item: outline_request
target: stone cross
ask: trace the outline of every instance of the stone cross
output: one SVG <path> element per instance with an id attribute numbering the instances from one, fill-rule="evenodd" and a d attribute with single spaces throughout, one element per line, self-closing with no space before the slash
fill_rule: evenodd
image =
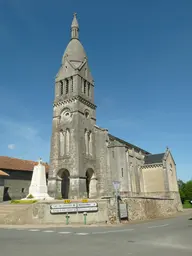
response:
<path id="1" fill-rule="evenodd" d="M 41 157 L 38 161 L 38 164 L 42 164 L 42 159 Z"/>

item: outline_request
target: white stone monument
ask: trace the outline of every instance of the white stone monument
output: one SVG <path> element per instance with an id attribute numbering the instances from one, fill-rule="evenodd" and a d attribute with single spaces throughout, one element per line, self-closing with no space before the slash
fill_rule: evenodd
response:
<path id="1" fill-rule="evenodd" d="M 54 200 L 48 194 L 48 190 L 46 182 L 46 174 L 45 167 L 42 163 L 42 162 L 41 158 L 38 163 L 38 165 L 34 166 L 32 177 L 31 184 L 29 188 L 29 193 L 27 197 L 24 199 L 29 199 L 46 200 Z"/>

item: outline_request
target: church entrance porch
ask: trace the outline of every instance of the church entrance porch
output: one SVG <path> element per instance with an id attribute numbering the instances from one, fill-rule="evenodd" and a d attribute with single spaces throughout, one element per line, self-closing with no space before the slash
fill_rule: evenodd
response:
<path id="1" fill-rule="evenodd" d="M 69 198 L 70 182 L 70 174 L 68 170 L 67 169 L 63 169 L 58 172 L 58 185 L 60 188 L 60 195 L 63 199 L 67 199 Z"/>
<path id="2" fill-rule="evenodd" d="M 97 180 L 94 172 L 93 169 L 89 168 L 90 169 L 87 169 L 86 173 L 85 177 L 86 175 L 86 186 L 87 198 L 93 198 L 97 197 Z"/>

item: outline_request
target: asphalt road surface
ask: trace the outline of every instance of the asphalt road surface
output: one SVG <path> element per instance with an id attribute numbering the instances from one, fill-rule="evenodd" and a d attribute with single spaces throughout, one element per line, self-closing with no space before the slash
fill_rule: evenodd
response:
<path id="1" fill-rule="evenodd" d="M 13 228 L 0 228 L 0 255 L 5 256 L 51 256 L 55 255 L 86 256 L 103 256 L 101 255 L 110 256 L 144 255 L 151 256 L 179 256 L 192 255 L 192 220 L 190 220 L 191 215 L 184 215 L 176 218 L 137 224 L 131 224 L 115 227 L 82 227 L 46 228 L 42 229 L 34 228 L 23 229 Z"/>

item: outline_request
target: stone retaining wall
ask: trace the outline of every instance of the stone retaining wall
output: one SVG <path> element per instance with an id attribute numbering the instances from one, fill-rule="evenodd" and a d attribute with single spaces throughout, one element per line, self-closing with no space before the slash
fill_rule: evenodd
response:
<path id="1" fill-rule="evenodd" d="M 171 198 L 145 198 L 141 197 L 123 198 L 123 202 L 127 205 L 128 213 L 128 217 L 129 221 L 142 220 L 153 219 L 163 217 L 168 217 L 177 213 L 178 212 L 183 210 L 180 198 L 178 193 L 173 193 Z M 61 201 L 56 201 L 46 202 L 39 202 L 35 204 L 29 206 L 24 212 L 20 213 L 15 212 L 14 216 L 10 216 L 6 219 L 6 223 L 15 224 L 53 224 L 66 223 L 66 214 L 50 214 L 50 205 L 54 203 L 59 204 L 64 202 L 60 200 Z M 114 198 L 108 198 L 110 199 L 88 200 L 90 202 L 98 202 L 98 212 L 93 212 L 87 213 L 87 224 L 91 224 L 104 223 L 112 224 L 117 223 L 116 217 L 117 209 L 117 204 Z M 84 224 L 84 218 L 83 213 L 72 213 L 70 215 L 69 224 Z M 71 202 L 77 202 L 77 200 L 71 200 Z"/>
<path id="2" fill-rule="evenodd" d="M 177 213 L 183 211 L 183 209 L 180 198 L 179 193 L 174 192 L 169 194 L 169 197 L 164 198 L 160 197 L 150 197 L 146 198 L 142 197 L 124 198 L 123 202 L 127 204 L 128 212 L 128 217 L 130 221 L 139 220 L 153 219 L 161 217 L 168 217 Z"/>

